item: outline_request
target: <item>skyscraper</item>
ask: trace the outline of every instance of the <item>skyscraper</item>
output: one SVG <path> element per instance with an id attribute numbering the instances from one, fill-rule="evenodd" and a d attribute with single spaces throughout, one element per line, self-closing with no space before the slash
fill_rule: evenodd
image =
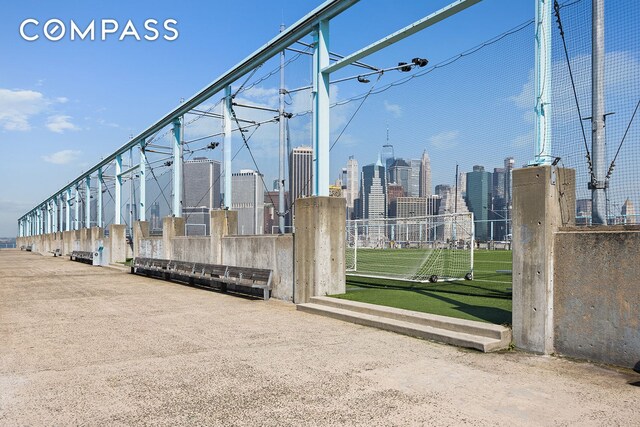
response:
<path id="1" fill-rule="evenodd" d="M 633 203 L 631 199 L 627 198 L 621 209 L 621 214 L 623 218 L 623 223 L 628 224 L 637 224 L 636 217 L 635 208 Z"/>
<path id="2" fill-rule="evenodd" d="M 505 168 L 494 168 L 492 179 L 492 195 L 495 199 L 496 197 L 500 198 L 505 198 Z"/>
<path id="3" fill-rule="evenodd" d="M 381 162 L 385 169 L 386 177 L 387 181 L 391 182 L 389 177 L 390 169 L 396 159 L 395 158 L 393 145 L 389 144 L 389 132 L 387 128 L 387 143 L 382 147 L 381 158 Z"/>
<path id="4" fill-rule="evenodd" d="M 348 210 L 353 210 L 354 206 L 354 200 L 358 198 L 359 188 L 359 179 L 360 175 L 358 167 L 358 161 L 352 156 L 350 156 L 347 162 L 346 171 L 346 181 L 342 183 L 346 186 L 345 199 L 346 197 L 346 206 Z"/>
<path id="5" fill-rule="evenodd" d="M 203 157 L 199 157 L 184 162 L 184 207 L 206 207 L 210 209 L 216 209 L 220 207 L 220 174 L 221 166 L 219 161 L 214 160 Z"/>
<path id="6" fill-rule="evenodd" d="M 385 169 L 381 161 L 379 156 L 376 163 L 364 166 L 362 172 L 361 202 L 363 214 L 363 218 L 368 219 L 379 219 L 385 217 L 387 204 L 386 201 L 386 188 Z"/>
<path id="7" fill-rule="evenodd" d="M 311 195 L 313 190 L 313 151 L 312 147 L 304 146 L 292 148 L 290 155 L 289 168 L 289 194 L 293 205 L 292 212 L 295 217 L 295 200 L 302 197 L 307 197 Z"/>
<path id="8" fill-rule="evenodd" d="M 155 231 L 162 230 L 162 223 L 160 215 L 160 206 L 159 202 L 154 202 L 151 207 L 150 212 L 150 230 Z"/>
<path id="9" fill-rule="evenodd" d="M 389 182 L 400 184 L 403 187 L 405 194 L 409 194 L 409 188 L 410 166 L 405 160 L 397 158 L 394 162 L 391 167 L 389 173 Z"/>
<path id="10" fill-rule="evenodd" d="M 489 214 L 489 210 L 491 205 L 491 173 L 485 171 L 483 166 L 475 165 L 472 172 L 467 172 L 467 182 L 466 197 L 468 206 L 474 215 L 476 240 L 485 241 L 490 238 Z"/>
<path id="11" fill-rule="evenodd" d="M 262 176 L 258 172 L 251 170 L 242 170 L 238 173 L 232 173 L 232 204 L 231 208 L 238 211 L 238 230 L 239 234 L 247 235 L 254 234 L 263 234 L 264 230 L 264 188 L 261 180 Z"/>
<path id="12" fill-rule="evenodd" d="M 409 168 L 409 172 L 407 194 L 408 197 L 419 197 L 420 193 L 420 180 L 421 160 L 417 159 L 408 159 Z"/>
<path id="13" fill-rule="evenodd" d="M 511 157 L 504 158 L 504 172 L 505 176 L 504 179 L 505 185 L 504 196 L 506 205 L 510 209 L 512 202 L 512 172 L 515 164 L 515 160 Z"/>
<path id="14" fill-rule="evenodd" d="M 432 191 L 431 170 L 430 159 L 426 150 L 424 150 L 421 158 L 420 167 L 420 182 L 419 195 L 422 197 L 426 197 L 432 195 Z"/>

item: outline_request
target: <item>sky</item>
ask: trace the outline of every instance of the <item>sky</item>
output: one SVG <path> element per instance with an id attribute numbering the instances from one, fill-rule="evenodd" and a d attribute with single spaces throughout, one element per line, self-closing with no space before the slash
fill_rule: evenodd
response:
<path id="1" fill-rule="evenodd" d="M 0 172 L 0 236 L 14 236 L 17 218 L 55 192 L 123 144 L 274 37 L 282 24 L 291 25 L 322 2 L 309 0 L 237 1 L 122 1 L 96 2 L 59 0 L 55 2 L 28 0 L 4 3 L 0 26 L 0 143 L 4 154 Z M 333 180 L 351 154 L 363 165 L 374 162 L 388 135 L 398 157 L 418 158 L 426 149 L 432 158 L 433 184 L 452 182 L 456 163 L 464 171 L 479 163 L 490 169 L 501 166 L 502 158 L 513 154 L 520 165 L 533 158 L 531 113 L 533 53 L 533 25 L 519 32 L 510 44 L 496 44 L 448 66 L 378 94 L 331 109 L 332 175 Z M 416 57 L 425 57 L 433 66 L 534 18 L 535 0 L 485 0 L 459 14 L 362 61 L 382 69 Z M 347 55 L 447 5 L 449 1 L 401 1 L 363 0 L 331 22 L 331 51 Z M 243 168 L 260 169 L 269 184 L 277 175 L 277 123 L 262 125 L 251 138 L 253 160 L 246 149 L 233 163 L 233 172 Z M 159 20 L 160 38 L 152 41 L 119 38 L 120 31 L 102 41 L 98 30 L 95 40 L 69 40 L 71 21 L 83 29 L 92 20 L 116 19 L 122 29 L 129 19 L 143 37 L 145 19 Z M 256 71 L 236 101 L 277 107 L 278 74 L 254 83 L 277 67 L 277 57 Z M 296 115 L 290 122 L 290 142 L 292 146 L 309 144 L 308 92 L 304 89 L 287 97 L 288 109 Z M 379 77 L 370 75 L 368 85 L 351 81 L 332 86 L 332 102 L 340 102 L 379 89 L 408 75 L 394 70 Z M 307 86 L 310 78 L 309 57 L 288 52 L 286 58 L 293 61 L 286 67 L 287 89 Z M 204 118 L 189 125 L 184 132 L 187 140 L 209 135 L 220 129 L 219 121 Z M 54 17 L 63 22 L 68 33 L 59 42 L 43 38 L 43 25 Z M 161 22 L 173 18 L 179 36 L 173 41 L 165 40 Z M 239 117 L 251 120 L 268 120 L 273 114 L 237 108 Z M 20 37 L 20 24 L 29 17 L 41 24 L 26 26 L 28 35 L 40 34 L 39 40 L 27 41 Z M 336 74 L 335 78 L 352 76 L 364 71 L 350 66 Z M 215 95 L 202 108 L 216 107 L 220 95 Z M 234 147 L 242 148 L 243 140 L 234 135 Z M 195 143 L 189 157 L 194 157 L 201 146 Z M 219 151 L 203 154 L 220 159 Z M 215 137 L 203 140 L 201 144 L 216 141 Z"/>

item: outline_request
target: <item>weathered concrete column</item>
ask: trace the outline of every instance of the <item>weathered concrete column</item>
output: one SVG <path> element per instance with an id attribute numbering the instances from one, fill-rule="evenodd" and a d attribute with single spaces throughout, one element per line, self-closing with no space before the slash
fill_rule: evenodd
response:
<path id="1" fill-rule="evenodd" d="M 150 229 L 150 223 L 147 221 L 135 221 L 133 227 L 133 258 L 138 257 L 140 252 L 140 240 L 149 237 Z"/>
<path id="2" fill-rule="evenodd" d="M 81 248 L 82 251 L 88 251 L 93 252 L 95 248 L 93 248 L 91 236 L 91 230 L 88 228 L 82 228 L 78 231 L 80 232 Z"/>
<path id="3" fill-rule="evenodd" d="M 126 225 L 122 224 L 111 224 L 109 227 L 109 232 L 110 258 L 109 263 L 126 262 L 126 252 L 127 248 L 126 235 Z"/>
<path id="4" fill-rule="evenodd" d="M 312 296 L 317 296 L 346 293 L 345 272 L 345 232 L 346 202 L 344 198 L 319 196 L 299 199 L 296 202 L 296 210 L 294 246 L 295 268 L 294 302 L 299 303 L 308 302 Z"/>
<path id="5" fill-rule="evenodd" d="M 230 210 L 212 210 L 210 213 L 210 222 L 211 254 L 211 258 L 210 262 L 214 264 L 223 264 L 222 253 L 222 237 L 230 235 L 237 235 L 238 223 L 238 212 Z"/>
<path id="6" fill-rule="evenodd" d="M 184 236 L 185 224 L 184 218 L 180 217 L 164 217 L 163 220 L 163 257 L 166 259 L 171 259 L 172 255 L 172 238 L 179 236 Z"/>
<path id="7" fill-rule="evenodd" d="M 73 250 L 74 231 L 65 231 L 63 232 L 62 233 L 62 241 L 63 239 L 62 247 L 62 251 L 63 255 L 70 255 Z"/>
<path id="8" fill-rule="evenodd" d="M 553 353 L 553 320 L 554 234 L 560 226 L 571 225 L 575 222 L 575 170 L 545 165 L 542 166 L 513 170 L 513 261 L 513 339 L 517 347 L 529 351 L 544 354 Z"/>

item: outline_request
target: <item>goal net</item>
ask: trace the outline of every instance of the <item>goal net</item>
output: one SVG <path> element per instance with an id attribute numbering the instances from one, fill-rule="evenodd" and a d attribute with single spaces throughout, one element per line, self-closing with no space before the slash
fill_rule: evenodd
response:
<path id="1" fill-rule="evenodd" d="M 349 220 L 346 225 L 346 268 L 348 276 L 356 276 L 413 281 L 420 282 L 463 279 L 473 279 L 474 224 L 472 213 L 461 213 L 405 218 Z"/>

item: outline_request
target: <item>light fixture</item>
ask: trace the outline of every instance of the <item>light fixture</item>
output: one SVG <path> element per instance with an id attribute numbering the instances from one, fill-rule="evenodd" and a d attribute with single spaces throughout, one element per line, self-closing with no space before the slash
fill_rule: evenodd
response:
<path id="1" fill-rule="evenodd" d="M 357 81 L 361 83 L 370 83 L 370 80 L 368 79 L 364 76 L 357 76 Z"/>
<path id="2" fill-rule="evenodd" d="M 422 68 L 423 67 L 427 65 L 429 61 L 428 60 L 424 58 L 419 58 L 417 57 L 412 59 L 412 63 Z"/>
<path id="3" fill-rule="evenodd" d="M 411 71 L 412 65 L 410 65 L 405 62 L 399 62 L 398 65 L 400 71 L 403 72 L 407 72 Z"/>

